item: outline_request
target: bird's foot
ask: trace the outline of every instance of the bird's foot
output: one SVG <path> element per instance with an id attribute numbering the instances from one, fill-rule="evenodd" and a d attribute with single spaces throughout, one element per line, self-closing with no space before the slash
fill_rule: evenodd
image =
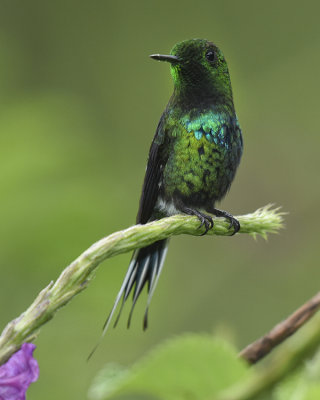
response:
<path id="1" fill-rule="evenodd" d="M 213 228 L 214 223 L 212 217 L 197 210 L 185 207 L 181 210 L 188 215 L 193 215 L 197 217 L 200 221 L 201 223 L 199 227 L 199 229 L 203 227 L 204 225 L 205 229 L 204 233 L 201 234 L 201 236 L 205 235 L 208 231 L 208 230 Z"/>
<path id="2" fill-rule="evenodd" d="M 230 222 L 229 229 L 234 228 L 234 232 L 231 235 L 231 236 L 237 233 L 240 229 L 240 225 L 239 221 L 235 218 L 229 213 L 223 210 L 221 210 L 214 208 L 213 210 L 209 210 L 216 216 L 219 217 L 223 217 L 227 219 Z"/>

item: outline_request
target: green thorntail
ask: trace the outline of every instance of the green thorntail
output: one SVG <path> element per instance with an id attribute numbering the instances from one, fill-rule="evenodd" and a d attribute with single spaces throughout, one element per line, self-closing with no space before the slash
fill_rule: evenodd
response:
<path id="1" fill-rule="evenodd" d="M 217 46 L 207 40 L 193 39 L 176 44 L 169 55 L 153 54 L 152 59 L 169 62 L 174 84 L 174 90 L 166 108 L 160 119 L 150 150 L 137 219 L 137 223 L 142 224 L 177 213 L 184 213 L 197 216 L 204 228 L 204 235 L 213 225 L 212 217 L 204 213 L 203 210 L 216 216 L 228 218 L 235 234 L 240 228 L 239 222 L 230 214 L 215 207 L 215 203 L 223 198 L 230 187 L 240 161 L 243 146 L 241 131 L 235 111 L 233 100 L 230 78 L 226 61 L 222 53 Z M 122 308 L 130 293 L 133 292 L 133 302 L 128 321 L 129 327 L 134 306 L 145 284 L 148 283 L 148 297 L 143 326 L 147 328 L 148 309 L 166 256 L 168 241 L 162 240 L 134 252 L 129 268 L 110 314 L 104 326 L 104 334 L 121 299 L 122 303 L 115 325 L 117 324 Z"/>

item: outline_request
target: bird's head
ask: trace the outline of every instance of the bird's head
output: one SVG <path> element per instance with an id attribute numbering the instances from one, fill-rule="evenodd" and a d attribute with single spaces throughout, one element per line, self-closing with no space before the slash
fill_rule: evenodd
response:
<path id="1" fill-rule="evenodd" d="M 156 60 L 169 62 L 171 66 L 171 73 L 173 77 L 175 89 L 178 94 L 185 94 L 188 96 L 199 98 L 212 98 L 216 103 L 220 99 L 223 103 L 228 98 L 232 99 L 232 95 L 230 79 L 227 64 L 223 54 L 217 46 L 211 42 L 203 39 L 191 39 L 176 44 L 171 51 L 170 55 L 153 54 L 150 57 Z"/>

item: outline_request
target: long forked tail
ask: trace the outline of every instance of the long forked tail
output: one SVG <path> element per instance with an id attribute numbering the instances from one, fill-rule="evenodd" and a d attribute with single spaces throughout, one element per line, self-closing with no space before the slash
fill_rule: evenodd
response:
<path id="1" fill-rule="evenodd" d="M 131 292 L 133 292 L 133 301 L 127 324 L 128 328 L 130 327 L 131 320 L 134 307 L 139 296 L 146 283 L 148 283 L 148 295 L 147 304 L 144 317 L 143 325 L 144 331 L 148 325 L 148 309 L 161 272 L 167 251 L 168 245 L 168 240 L 162 240 L 140 249 L 134 252 L 132 259 L 125 277 L 112 309 L 104 325 L 102 336 L 103 336 L 109 327 L 113 316 L 119 303 L 122 298 L 122 303 L 117 317 L 114 324 L 114 328 L 116 326 L 119 320 L 123 307 Z"/>

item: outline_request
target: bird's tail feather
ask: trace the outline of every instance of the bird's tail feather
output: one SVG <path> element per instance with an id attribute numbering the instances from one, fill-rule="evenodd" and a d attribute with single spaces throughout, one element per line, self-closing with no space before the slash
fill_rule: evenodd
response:
<path id="1" fill-rule="evenodd" d="M 146 329 L 148 324 L 148 309 L 162 269 L 167 251 L 168 245 L 168 240 L 162 240 L 140 249 L 134 252 L 133 256 L 128 268 L 126 275 L 111 311 L 103 327 L 102 337 L 105 334 L 110 325 L 113 316 L 122 298 L 122 303 L 117 317 L 114 324 L 115 327 L 119 320 L 123 307 L 131 292 L 133 292 L 133 300 L 127 324 L 128 329 L 130 326 L 131 320 L 134 308 L 137 300 L 146 283 L 148 283 L 148 296 L 146 309 L 143 324 L 143 328 Z"/>

